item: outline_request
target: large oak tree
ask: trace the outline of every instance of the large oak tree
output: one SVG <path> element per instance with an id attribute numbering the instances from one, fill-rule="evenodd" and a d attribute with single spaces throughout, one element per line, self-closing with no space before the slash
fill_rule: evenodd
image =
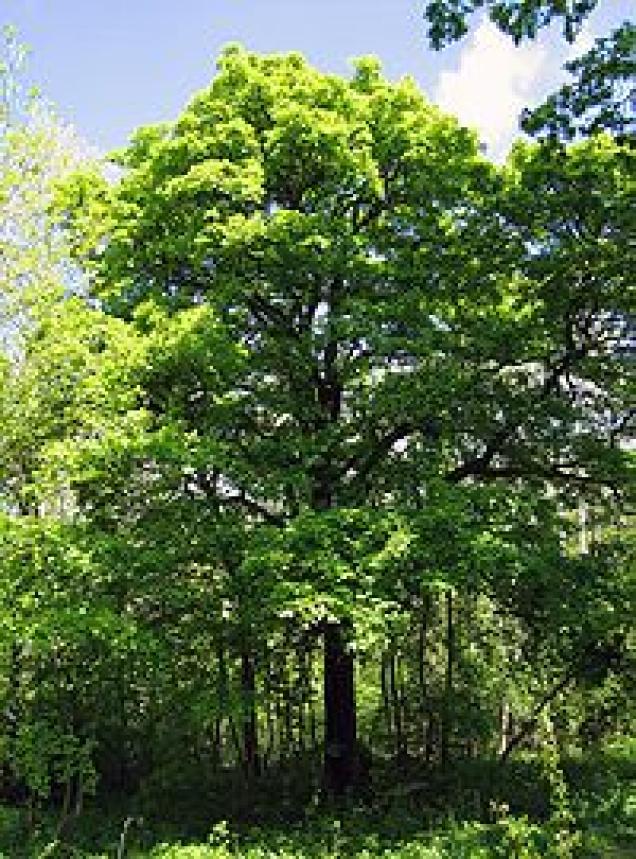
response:
<path id="1" fill-rule="evenodd" d="M 351 573 L 357 521 L 386 538 L 385 514 L 405 504 L 436 505 L 446 486 L 505 481 L 510 485 L 597 492 L 605 485 L 620 494 L 624 480 L 623 456 L 617 441 L 627 422 L 628 376 L 620 356 L 619 320 L 631 305 L 622 240 L 628 216 L 628 179 L 617 143 L 599 137 L 565 155 L 520 147 L 509 166 L 500 172 L 480 155 L 475 137 L 428 103 L 411 80 L 388 83 L 374 60 L 359 60 L 351 81 L 317 72 L 298 55 L 260 57 L 234 47 L 225 50 L 212 85 L 197 94 L 176 122 L 140 130 L 117 157 L 122 177 L 111 186 L 94 175 L 79 175 L 60 194 L 80 261 L 87 267 L 101 310 L 121 317 L 157 344 L 143 384 L 145 418 L 187 438 L 189 487 L 216 509 L 241 510 L 247 522 L 308 538 L 297 558 L 306 579 L 324 582 L 338 598 L 327 600 L 312 619 L 324 638 L 325 772 L 327 786 L 340 793 L 355 781 L 357 765 L 352 619 L 357 583 Z M 258 554 L 248 568 L 258 578 Z M 370 509 L 380 524 L 369 525 Z"/>

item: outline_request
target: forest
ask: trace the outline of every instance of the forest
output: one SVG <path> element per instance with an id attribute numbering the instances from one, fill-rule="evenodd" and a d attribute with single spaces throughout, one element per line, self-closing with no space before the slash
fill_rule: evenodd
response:
<path id="1" fill-rule="evenodd" d="M 357 59 L 348 78 L 317 70 L 299 53 L 261 55 L 231 44 L 218 57 L 216 74 L 172 122 L 140 127 L 107 161 L 93 156 L 28 84 L 20 36 L 5 28 L 0 67 L 0 857 L 207 859 L 320 857 L 625 859 L 636 854 L 634 416 L 636 339 L 633 111 L 635 28 L 628 23 L 569 66 L 572 82 L 522 118 L 525 130 L 503 165 L 487 159 L 476 134 L 429 102 L 412 78 L 389 81 L 375 57 Z M 485 5 L 501 30 L 520 42 L 557 18 L 570 41 L 595 2 L 430 2 L 421 30 L 439 50 L 469 30 L 473 10 Z"/>

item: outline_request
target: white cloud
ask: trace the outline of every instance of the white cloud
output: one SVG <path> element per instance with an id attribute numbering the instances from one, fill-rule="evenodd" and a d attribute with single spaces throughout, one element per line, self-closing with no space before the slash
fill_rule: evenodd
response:
<path id="1" fill-rule="evenodd" d="M 555 91 L 569 76 L 563 69 L 563 64 L 590 49 L 597 34 L 588 20 L 573 44 L 568 45 L 554 29 L 543 32 L 537 39 L 515 46 L 511 39 L 500 32 L 488 19 L 484 19 L 468 38 L 460 54 L 457 69 L 440 73 L 434 96 L 435 102 L 446 111 L 457 116 L 463 124 L 475 128 L 486 145 L 489 157 L 497 161 L 504 160 L 513 140 L 520 135 L 518 120 L 524 107 L 537 105 L 551 92 Z"/>
<path id="2" fill-rule="evenodd" d="M 528 42 L 518 48 L 489 21 L 483 21 L 469 38 L 460 56 L 457 70 L 440 73 L 434 100 L 445 110 L 459 117 L 462 123 L 477 129 L 490 157 L 499 160 L 503 158 L 517 132 L 519 113 L 532 99 L 550 60 L 547 49 L 538 41 Z"/>
<path id="3" fill-rule="evenodd" d="M 563 62 L 567 62 L 579 57 L 591 49 L 595 43 L 596 34 L 588 19 L 586 20 L 581 29 L 576 39 L 567 49 Z"/>

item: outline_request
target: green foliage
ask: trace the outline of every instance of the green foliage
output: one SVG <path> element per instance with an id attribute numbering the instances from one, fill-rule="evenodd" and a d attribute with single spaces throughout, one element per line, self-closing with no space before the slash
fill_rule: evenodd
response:
<path id="1" fill-rule="evenodd" d="M 391 806 L 396 830 L 425 783 L 426 808 L 444 818 L 452 806 L 471 823 L 366 843 L 365 829 L 317 821 L 317 832 L 250 841 L 217 829 L 209 846 L 154 848 L 158 855 L 239 855 L 564 856 L 578 849 L 573 800 L 562 760 L 596 740 L 631 728 L 630 671 L 633 661 L 633 534 L 624 519 L 635 458 L 625 447 L 634 379 L 621 322 L 635 312 L 625 238 L 630 225 L 631 175 L 627 146 L 601 135 L 560 152 L 520 144 L 501 170 L 481 158 L 474 137 L 427 102 L 410 79 L 389 84 L 372 58 L 360 59 L 350 80 L 318 73 L 299 55 L 261 57 L 232 46 L 222 54 L 217 75 L 174 123 L 140 130 L 116 159 L 120 172 L 108 182 L 91 166 L 57 186 L 49 216 L 87 278 L 86 295 L 49 294 L 22 332 L 21 348 L 2 362 L 0 465 L 0 753 L 3 794 L 47 819 L 47 804 L 60 814 L 48 841 L 62 851 L 87 795 L 121 798 L 130 821 L 139 814 L 205 821 L 301 816 L 321 802 L 320 751 L 344 745 L 332 732 L 344 699 L 323 690 L 356 688 L 347 735 L 361 799 Z M 504 789 L 513 758 L 532 747 L 535 755 L 511 792 Z"/>
<path id="2" fill-rule="evenodd" d="M 52 196 L 52 183 L 77 168 L 86 155 L 86 150 L 72 130 L 61 122 L 52 109 L 27 82 L 25 65 L 28 52 L 21 43 L 14 28 L 4 27 L 0 33 L 0 256 L 2 263 L 0 274 L 0 341 L 13 351 L 20 350 L 20 335 L 52 299 L 76 284 L 77 272 L 71 267 L 64 237 L 47 216 Z"/>
<path id="3" fill-rule="evenodd" d="M 437 49 L 465 35 L 468 30 L 468 18 L 482 8 L 488 9 L 491 20 L 504 32 L 518 42 L 526 38 L 534 38 L 540 29 L 549 25 L 555 20 L 562 22 L 564 36 L 569 41 L 573 41 L 590 12 L 598 5 L 598 0 L 582 0 L 573 4 L 565 3 L 560 0 L 433 0 L 426 6 L 426 18 L 429 25 L 429 36 L 433 45 Z"/>
<path id="4" fill-rule="evenodd" d="M 635 27 L 627 20 L 612 33 L 596 40 L 594 46 L 580 57 L 565 64 L 565 68 L 573 77 L 572 82 L 564 85 L 537 108 L 524 110 L 521 125 L 526 132 L 548 138 L 553 143 L 560 139 L 570 140 L 577 135 L 587 136 L 604 130 L 627 142 L 634 130 L 634 100 L 633 81 L 636 70 Z M 429 28 L 428 34 L 433 48 L 438 49 L 462 37 L 468 32 L 470 16 L 482 8 L 487 8 L 491 20 L 517 43 L 527 38 L 534 38 L 540 29 L 549 25 L 555 20 L 562 20 L 564 37 L 570 42 L 574 41 L 588 15 L 598 4 L 598 0 L 567 3 L 559 0 L 453 0 L 434 0 L 427 5 L 425 15 Z"/>
<path id="5" fill-rule="evenodd" d="M 560 138 L 570 141 L 576 134 L 591 135 L 599 131 L 609 131 L 620 139 L 627 140 L 633 135 L 635 128 L 633 101 L 633 81 L 636 70 L 636 27 L 628 21 L 610 35 L 596 40 L 594 47 L 580 57 L 567 63 L 565 67 L 574 79 L 563 86 L 536 109 L 524 112 L 521 125 L 527 133 L 555 139 Z"/>
<path id="6" fill-rule="evenodd" d="M 45 849 L 53 850 L 52 855 L 81 857 L 114 856 L 123 846 L 130 857 L 168 856 L 275 856 L 323 857 L 340 856 L 363 857 L 499 857 L 562 857 L 563 841 L 554 837 L 563 827 L 564 820 L 556 821 L 553 804 L 542 821 L 527 813 L 529 796 L 521 800 L 524 791 L 551 791 L 549 784 L 539 785 L 538 772 L 548 759 L 528 765 L 518 761 L 517 772 L 508 771 L 506 792 L 492 801 L 496 819 L 488 823 L 471 822 L 468 808 L 462 809 L 456 792 L 448 795 L 449 805 L 455 808 L 455 819 L 444 814 L 434 815 L 428 802 L 407 806 L 405 796 L 397 799 L 394 806 L 384 811 L 358 808 L 341 809 L 339 814 L 307 809 L 302 822 L 287 821 L 258 826 L 238 826 L 222 819 L 212 826 L 210 817 L 200 823 L 200 835 L 186 834 L 182 824 L 170 830 L 158 814 L 145 821 L 130 812 L 129 800 L 123 808 L 88 807 L 71 838 L 55 846 L 55 815 L 43 815 L 30 835 L 25 827 L 25 813 L 0 806 L 0 855 L 18 859 L 40 857 Z M 582 859 L 602 859 L 606 856 L 632 854 L 635 834 L 634 799 L 635 773 L 633 751 L 625 740 L 594 755 L 560 762 L 558 780 L 566 779 L 571 817 L 566 830 L 575 841 L 573 855 Z M 493 784 L 497 771 L 483 772 L 484 783 Z"/>
<path id="7" fill-rule="evenodd" d="M 91 576 L 90 555 L 83 549 L 76 533 L 54 521 L 36 520 L 31 522 L 3 516 L 0 526 L 0 556 L 2 560 L 2 590 L 0 600 L 0 650 L 2 661 L 2 707 L 8 719 L 3 736 L 3 760 L 15 776 L 40 800 L 49 798 L 54 784 L 67 784 L 73 777 L 79 777 L 86 792 L 94 789 L 95 773 L 91 754 L 94 741 L 89 713 L 98 693 L 93 681 L 99 676 L 99 654 L 120 625 L 119 618 L 105 607 L 89 603 L 90 591 L 86 586 Z M 87 658 L 94 659 L 90 674 L 83 669 Z"/>

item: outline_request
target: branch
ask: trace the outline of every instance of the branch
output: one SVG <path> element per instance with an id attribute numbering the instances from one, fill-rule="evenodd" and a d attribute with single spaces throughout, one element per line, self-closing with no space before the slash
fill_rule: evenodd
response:
<path id="1" fill-rule="evenodd" d="M 241 507 L 247 512 L 261 517 L 270 524 L 282 527 L 286 524 L 286 519 L 283 515 L 274 513 L 261 503 L 246 496 L 245 492 L 241 492 L 237 495 L 231 496 L 224 496 L 219 499 L 222 504 Z"/>
<path id="2" fill-rule="evenodd" d="M 487 479 L 508 478 L 540 478 L 550 481 L 559 481 L 579 484 L 585 486 L 613 486 L 612 482 L 608 480 L 603 480 L 588 474 L 569 472 L 563 471 L 556 466 L 546 466 L 539 463 L 529 463 L 525 466 L 512 464 L 504 466 L 486 466 L 469 473 L 464 473 L 461 477 L 473 476 Z M 456 469 L 451 476 L 459 471 L 466 471 L 462 465 L 461 469 Z"/>
<path id="3" fill-rule="evenodd" d="M 367 455 L 362 457 L 355 455 L 349 458 L 345 463 L 342 470 L 344 474 L 351 470 L 356 470 L 353 480 L 363 480 L 381 461 L 398 441 L 405 439 L 413 433 L 414 429 L 410 424 L 400 423 L 376 442 Z"/>
<path id="4" fill-rule="evenodd" d="M 510 435 L 515 430 L 503 426 L 486 445 L 484 452 L 478 456 L 465 462 L 446 475 L 445 479 L 452 483 L 458 483 L 467 477 L 472 476 L 481 476 L 489 467 L 495 456 L 500 452 L 502 445 L 506 442 Z"/>
<path id="5" fill-rule="evenodd" d="M 616 447 L 617 439 L 620 440 L 622 433 L 628 429 L 630 424 L 635 417 L 636 419 L 636 406 L 627 409 L 627 410 L 614 424 L 610 431 L 610 444 L 612 447 Z"/>
<path id="6" fill-rule="evenodd" d="M 591 329 L 596 309 L 596 304 L 582 322 L 578 332 L 584 341 L 577 345 L 574 338 L 574 319 L 570 316 L 566 317 L 565 341 L 566 345 L 564 354 L 551 366 L 546 366 L 546 375 L 540 393 L 541 398 L 546 398 L 553 393 L 560 393 L 559 382 L 562 376 L 570 371 L 574 363 L 587 355 L 591 346 Z M 452 483 L 457 483 L 468 477 L 519 476 L 533 476 L 524 473 L 512 474 L 509 469 L 494 469 L 490 467 L 495 456 L 502 453 L 503 446 L 519 426 L 518 422 L 512 426 L 501 427 L 487 443 L 484 452 L 458 466 L 446 475 L 446 480 Z M 546 476 L 566 478 L 576 480 L 581 478 L 571 474 L 552 473 Z"/>
<path id="7" fill-rule="evenodd" d="M 523 742 L 535 727 L 540 715 L 549 704 L 576 679 L 578 669 L 574 668 L 569 671 L 562 679 L 545 694 L 535 707 L 529 719 L 523 722 L 521 728 L 510 741 L 500 755 L 499 761 L 501 764 L 505 763 L 513 750 Z"/>
<path id="8" fill-rule="evenodd" d="M 231 486 L 231 482 L 215 470 L 211 476 L 203 471 L 196 472 L 196 480 L 199 488 L 206 493 L 208 497 L 212 496 L 221 505 L 242 507 L 247 513 L 261 517 L 269 523 L 282 527 L 286 521 L 285 517 L 270 510 L 260 502 L 248 496 L 245 490 L 238 487 Z M 227 494 L 223 489 L 223 484 L 229 489 L 235 489 L 235 494 Z"/>

